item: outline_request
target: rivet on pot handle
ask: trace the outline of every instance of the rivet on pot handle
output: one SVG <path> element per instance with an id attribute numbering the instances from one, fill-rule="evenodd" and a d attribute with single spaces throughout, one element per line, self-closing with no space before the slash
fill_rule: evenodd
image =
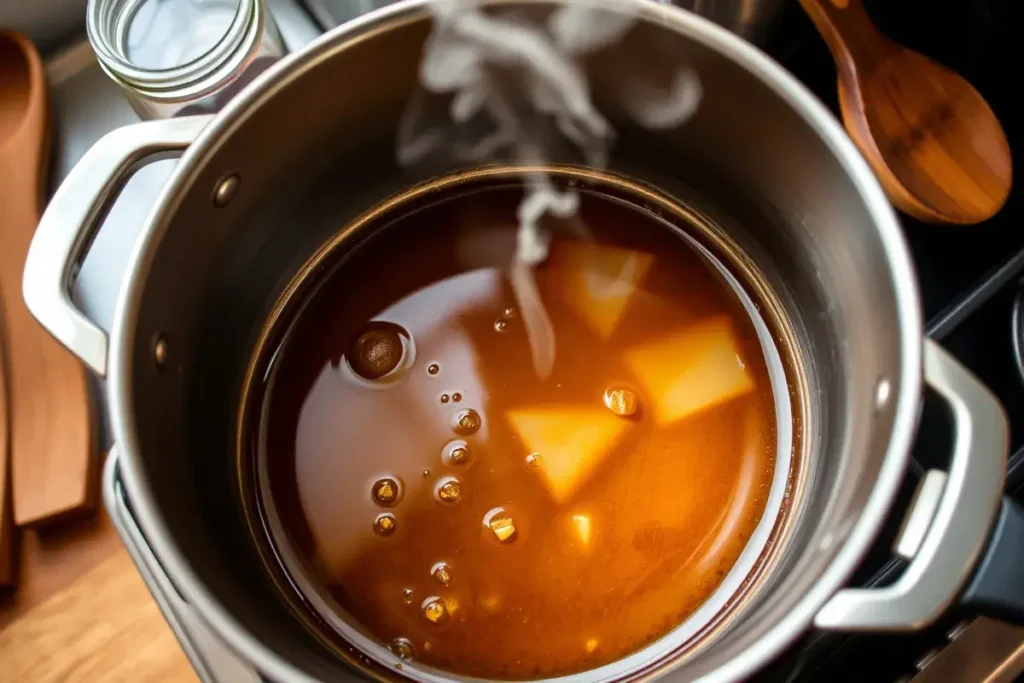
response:
<path id="1" fill-rule="evenodd" d="M 841 630 L 901 630 L 921 628 L 935 620 L 958 596 L 986 544 L 1002 494 L 1008 445 L 1007 417 L 1000 403 L 983 384 L 937 343 L 924 340 L 924 380 L 949 404 L 954 428 L 954 448 L 944 489 L 937 503 L 932 506 L 923 501 L 921 507 L 934 510 L 930 524 L 917 546 L 917 550 L 903 574 L 894 584 L 883 588 L 843 589 L 831 598 L 816 615 L 815 624 L 819 628 Z"/>
<path id="2" fill-rule="evenodd" d="M 51 199 L 40 221 L 28 253 L 23 280 L 23 293 L 28 309 L 51 334 L 101 377 L 106 373 L 108 339 L 105 332 L 80 312 L 71 301 L 70 290 L 73 277 L 114 200 L 127 181 L 139 167 L 160 159 L 176 156 L 191 144 L 213 116 L 205 115 L 139 123 L 114 130 L 96 142 L 73 168 Z"/>

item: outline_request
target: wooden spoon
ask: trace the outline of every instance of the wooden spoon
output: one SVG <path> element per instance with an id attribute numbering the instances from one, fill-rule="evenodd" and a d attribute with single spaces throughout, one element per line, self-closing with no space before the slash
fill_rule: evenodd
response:
<path id="1" fill-rule="evenodd" d="M 984 221 L 996 213 L 1006 202 L 1012 182 L 1012 165 L 1009 147 L 1003 129 L 990 107 L 977 91 L 959 75 L 921 55 L 891 41 L 874 27 L 860 0 L 800 0 L 804 8 L 827 43 L 837 65 L 841 111 L 847 131 L 875 171 L 894 206 L 923 221 L 968 224 Z"/>
<path id="2" fill-rule="evenodd" d="M 31 42 L 19 34 L 0 32 L 0 284 L 7 355 L 11 477 L 15 521 L 19 525 L 37 524 L 93 506 L 98 485 L 91 410 L 83 366 L 33 319 L 22 297 L 22 276 L 28 248 L 39 218 L 49 137 L 47 123 L 48 106 L 43 66 Z"/>

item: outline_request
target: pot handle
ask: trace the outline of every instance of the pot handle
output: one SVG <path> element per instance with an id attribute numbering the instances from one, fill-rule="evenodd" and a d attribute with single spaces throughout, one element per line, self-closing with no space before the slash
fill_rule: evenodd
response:
<path id="1" fill-rule="evenodd" d="M 23 293 L 28 309 L 52 335 L 101 377 L 106 374 L 108 340 L 106 332 L 84 315 L 72 302 L 70 289 L 79 267 L 107 213 L 123 187 L 138 168 L 159 159 L 177 156 L 192 143 L 213 116 L 206 115 L 143 122 L 116 129 L 98 140 L 73 168 L 57 190 L 43 213 L 28 252 L 23 279 Z"/>
<path id="2" fill-rule="evenodd" d="M 896 583 L 882 588 L 849 588 L 838 591 L 816 614 L 815 627 L 832 630 L 904 630 L 921 628 L 931 623 L 955 601 L 986 545 L 1002 495 L 1008 445 L 1007 417 L 997 398 L 975 377 L 936 342 L 924 340 L 924 380 L 949 404 L 954 428 L 953 452 L 948 472 L 929 470 L 922 480 L 896 545 L 896 551 L 910 562 Z"/>

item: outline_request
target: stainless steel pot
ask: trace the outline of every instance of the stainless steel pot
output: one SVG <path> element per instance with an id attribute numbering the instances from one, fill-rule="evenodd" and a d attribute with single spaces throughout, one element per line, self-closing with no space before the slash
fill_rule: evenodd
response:
<path id="1" fill-rule="evenodd" d="M 600 72 L 590 73 L 595 96 L 620 130 L 611 168 L 683 201 L 694 197 L 718 217 L 747 264 L 769 288 L 793 337 L 790 346 L 800 370 L 788 379 L 801 418 L 788 522 L 755 589 L 715 633 L 648 669 L 681 680 L 735 680 L 753 673 L 807 629 L 909 629 L 931 622 L 966 589 L 982 606 L 1000 602 L 1013 578 L 998 552 L 1020 511 L 1005 503 L 995 532 L 1007 444 L 1006 418 L 994 397 L 940 347 L 922 337 L 921 311 L 910 259 L 893 212 L 869 169 L 833 118 L 799 83 L 751 45 L 691 13 L 647 2 L 599 0 L 610 11 L 634 11 L 644 20 L 621 62 L 643 62 L 644 46 L 668 42 L 699 74 L 706 92 L 696 117 L 679 129 L 654 135 L 631 126 L 616 105 L 613 84 Z M 425 176 L 393 166 L 394 129 L 411 91 L 429 20 L 423 0 L 412 0 L 381 10 L 341 27 L 269 69 L 217 115 L 143 123 L 112 132 L 89 151 L 56 193 L 39 226 L 25 272 L 25 299 L 42 324 L 108 382 L 110 410 L 127 486 L 143 530 L 178 592 L 229 645 L 273 680 L 343 679 L 355 674 L 296 621 L 266 572 L 245 525 L 237 478 L 238 404 L 248 359 L 278 298 L 314 254 L 357 216 Z M 74 308 L 68 287 L 112 198 L 137 165 L 181 151 L 183 155 L 135 247 L 109 335 Z M 890 587 L 867 590 L 842 588 L 887 517 L 907 462 L 923 385 L 923 381 L 947 401 L 956 428 L 950 469 L 926 474 L 896 550 L 910 560 L 906 572 Z M 1007 597 L 1008 614 L 1024 603 L 1020 595 Z"/>

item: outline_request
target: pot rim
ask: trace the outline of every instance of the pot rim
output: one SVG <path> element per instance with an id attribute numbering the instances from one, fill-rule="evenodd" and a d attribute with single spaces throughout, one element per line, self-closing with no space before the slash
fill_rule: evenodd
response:
<path id="1" fill-rule="evenodd" d="M 708 20 L 672 6 L 633 0 L 590 0 L 607 9 L 628 8 L 644 20 L 653 21 L 715 51 L 753 75 L 791 107 L 829 148 L 863 197 L 888 259 L 899 321 L 900 370 L 898 394 L 893 402 L 893 426 L 876 482 L 846 541 L 810 590 L 750 648 L 705 676 L 704 680 L 742 680 L 769 662 L 811 625 L 817 612 L 845 583 L 861 561 L 888 514 L 908 462 L 922 387 L 922 351 L 923 327 L 919 295 L 909 252 L 896 216 L 870 168 L 834 117 L 803 84 L 760 50 Z M 124 285 L 118 298 L 111 329 L 109 395 L 113 432 L 121 454 L 122 469 L 140 525 L 167 574 L 185 599 L 229 646 L 274 680 L 315 680 L 258 641 L 203 584 L 169 534 L 156 504 L 141 461 L 132 406 L 132 367 L 134 336 L 146 276 L 179 196 L 192 185 L 203 158 L 244 121 L 248 113 L 295 78 L 346 46 L 392 23 L 423 19 L 430 0 L 402 0 L 339 26 L 273 65 L 236 96 L 187 149 L 164 187 L 129 258 Z M 516 0 L 545 3 L 565 0 Z"/>

